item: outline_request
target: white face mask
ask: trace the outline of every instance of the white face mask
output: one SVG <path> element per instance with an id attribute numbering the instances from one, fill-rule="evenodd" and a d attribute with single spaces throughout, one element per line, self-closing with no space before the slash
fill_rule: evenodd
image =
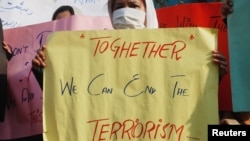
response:
<path id="1" fill-rule="evenodd" d="M 140 29 L 145 28 L 145 23 L 144 25 L 145 19 L 145 15 L 146 15 L 144 11 L 132 8 L 123 8 L 113 11 L 112 21 L 114 29 Z"/>

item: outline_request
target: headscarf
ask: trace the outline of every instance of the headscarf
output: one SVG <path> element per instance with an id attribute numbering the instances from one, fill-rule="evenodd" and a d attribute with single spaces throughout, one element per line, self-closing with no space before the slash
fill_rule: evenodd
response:
<path id="1" fill-rule="evenodd" d="M 146 28 L 158 28 L 158 21 L 154 5 L 153 0 L 145 0 L 146 6 Z M 112 8 L 111 10 L 112 1 L 115 1 L 113 0 L 108 0 L 108 10 L 110 18 L 112 19 Z"/>

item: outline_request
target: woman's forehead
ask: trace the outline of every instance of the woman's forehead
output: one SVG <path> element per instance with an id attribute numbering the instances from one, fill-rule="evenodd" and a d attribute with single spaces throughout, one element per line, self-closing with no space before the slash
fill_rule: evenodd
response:
<path id="1" fill-rule="evenodd" d="M 114 3 L 120 3 L 131 2 L 144 3 L 144 0 L 113 0 Z"/>

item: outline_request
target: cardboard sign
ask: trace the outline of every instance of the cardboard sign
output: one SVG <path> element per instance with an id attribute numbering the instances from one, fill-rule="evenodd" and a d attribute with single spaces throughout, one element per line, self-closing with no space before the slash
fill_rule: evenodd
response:
<path id="1" fill-rule="evenodd" d="M 218 68 L 212 61 L 212 50 L 217 49 L 217 36 L 218 32 L 216 29 L 200 28 L 167 28 L 162 29 L 121 30 L 83 31 L 60 31 L 50 34 L 46 44 L 46 66 L 44 70 L 44 96 L 43 100 L 44 130 L 44 138 L 48 141 L 81 141 L 116 140 L 127 140 L 139 141 L 143 140 L 172 141 L 185 141 L 194 139 L 204 141 L 207 139 L 207 124 L 218 124 Z"/>

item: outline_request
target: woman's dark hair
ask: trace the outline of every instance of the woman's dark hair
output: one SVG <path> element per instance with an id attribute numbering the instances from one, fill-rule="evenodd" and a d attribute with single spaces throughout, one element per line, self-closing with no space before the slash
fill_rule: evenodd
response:
<path id="1" fill-rule="evenodd" d="M 60 6 L 54 13 L 52 17 L 52 20 L 55 20 L 58 14 L 62 12 L 69 11 L 71 15 L 72 15 L 76 14 L 74 13 L 74 9 L 70 6 L 66 5 L 62 6 Z"/>
<path id="2" fill-rule="evenodd" d="M 111 16 L 114 10 L 114 8 L 115 0 L 108 0 L 108 11 Z M 143 3 L 146 9 L 146 0 L 142 0 Z"/>

